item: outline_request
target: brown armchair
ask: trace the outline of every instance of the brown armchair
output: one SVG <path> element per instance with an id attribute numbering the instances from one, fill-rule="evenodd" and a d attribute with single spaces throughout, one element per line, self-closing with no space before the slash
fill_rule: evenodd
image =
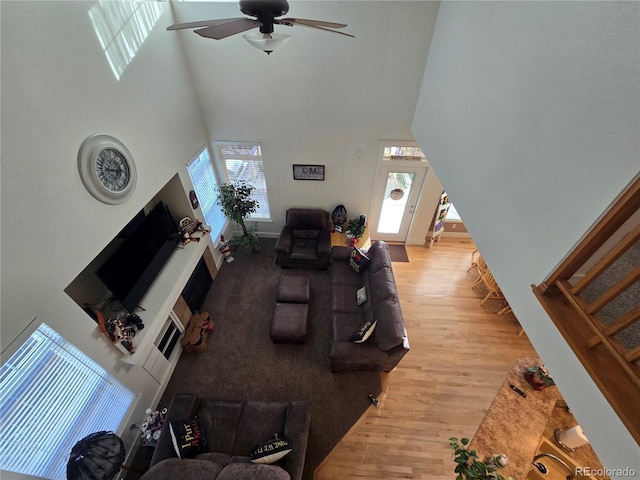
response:
<path id="1" fill-rule="evenodd" d="M 327 269 L 330 263 L 331 249 L 329 212 L 321 209 L 291 208 L 286 211 L 286 223 L 282 230 L 275 247 L 277 263 L 284 268 L 289 268 L 293 266 L 312 265 L 320 269 Z"/>

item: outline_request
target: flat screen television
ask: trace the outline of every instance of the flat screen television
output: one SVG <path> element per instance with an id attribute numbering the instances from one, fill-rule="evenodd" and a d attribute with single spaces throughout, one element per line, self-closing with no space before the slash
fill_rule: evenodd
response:
<path id="1" fill-rule="evenodd" d="M 96 271 L 96 275 L 128 312 L 133 313 L 153 282 L 177 247 L 179 240 L 179 233 L 177 225 L 168 209 L 163 203 L 159 202 L 144 218 L 137 217 L 136 226 L 128 225 L 123 231 L 127 232 L 126 238 Z"/>

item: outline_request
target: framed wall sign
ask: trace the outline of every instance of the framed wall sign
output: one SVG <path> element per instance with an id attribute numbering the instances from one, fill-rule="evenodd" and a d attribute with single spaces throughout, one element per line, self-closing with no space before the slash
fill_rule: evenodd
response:
<path id="1" fill-rule="evenodd" d="M 293 176 L 294 180 L 315 180 L 324 181 L 325 171 L 325 165 L 311 165 L 293 164 Z"/>

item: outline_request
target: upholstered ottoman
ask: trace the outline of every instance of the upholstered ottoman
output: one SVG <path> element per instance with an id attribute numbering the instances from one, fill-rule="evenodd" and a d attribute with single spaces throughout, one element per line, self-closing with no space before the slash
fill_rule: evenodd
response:
<path id="1" fill-rule="evenodd" d="M 283 273 L 280 277 L 277 289 L 276 297 L 276 301 L 280 303 L 308 303 L 310 296 L 310 282 L 309 277 L 305 276 L 287 275 Z"/>
<path id="2" fill-rule="evenodd" d="M 277 303 L 273 315 L 270 333 L 270 337 L 274 343 L 303 343 L 306 341 L 308 317 L 308 305 L 301 303 Z"/>

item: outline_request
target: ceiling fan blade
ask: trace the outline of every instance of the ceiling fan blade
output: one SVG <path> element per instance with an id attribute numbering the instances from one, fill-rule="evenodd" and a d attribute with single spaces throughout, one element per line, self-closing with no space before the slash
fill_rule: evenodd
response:
<path id="1" fill-rule="evenodd" d="M 312 26 L 331 28 L 343 28 L 347 26 L 346 24 L 337 23 L 324 21 L 307 19 L 297 18 L 285 18 L 277 21 L 280 23 L 288 22 L 287 23 L 303 25 L 308 26 Z"/>
<path id="2" fill-rule="evenodd" d="M 206 27 L 194 31 L 199 35 L 205 37 L 219 40 L 260 26 L 261 22 L 260 21 L 246 18 L 240 18 L 233 21 Z"/>
<path id="3" fill-rule="evenodd" d="M 322 30 L 354 38 L 356 37 L 350 34 L 330 29 L 331 28 L 326 28 L 322 26 L 315 25 L 303 23 L 286 22 L 283 20 L 274 20 L 274 23 L 290 26 L 298 25 Z"/>
<path id="4" fill-rule="evenodd" d="M 245 17 L 236 17 L 238 18 L 216 19 L 214 20 L 198 21 L 176 24 L 167 27 L 167 31 L 174 30 L 186 29 L 202 27 L 218 25 L 219 24 L 231 22 L 239 19 L 243 19 Z"/>

